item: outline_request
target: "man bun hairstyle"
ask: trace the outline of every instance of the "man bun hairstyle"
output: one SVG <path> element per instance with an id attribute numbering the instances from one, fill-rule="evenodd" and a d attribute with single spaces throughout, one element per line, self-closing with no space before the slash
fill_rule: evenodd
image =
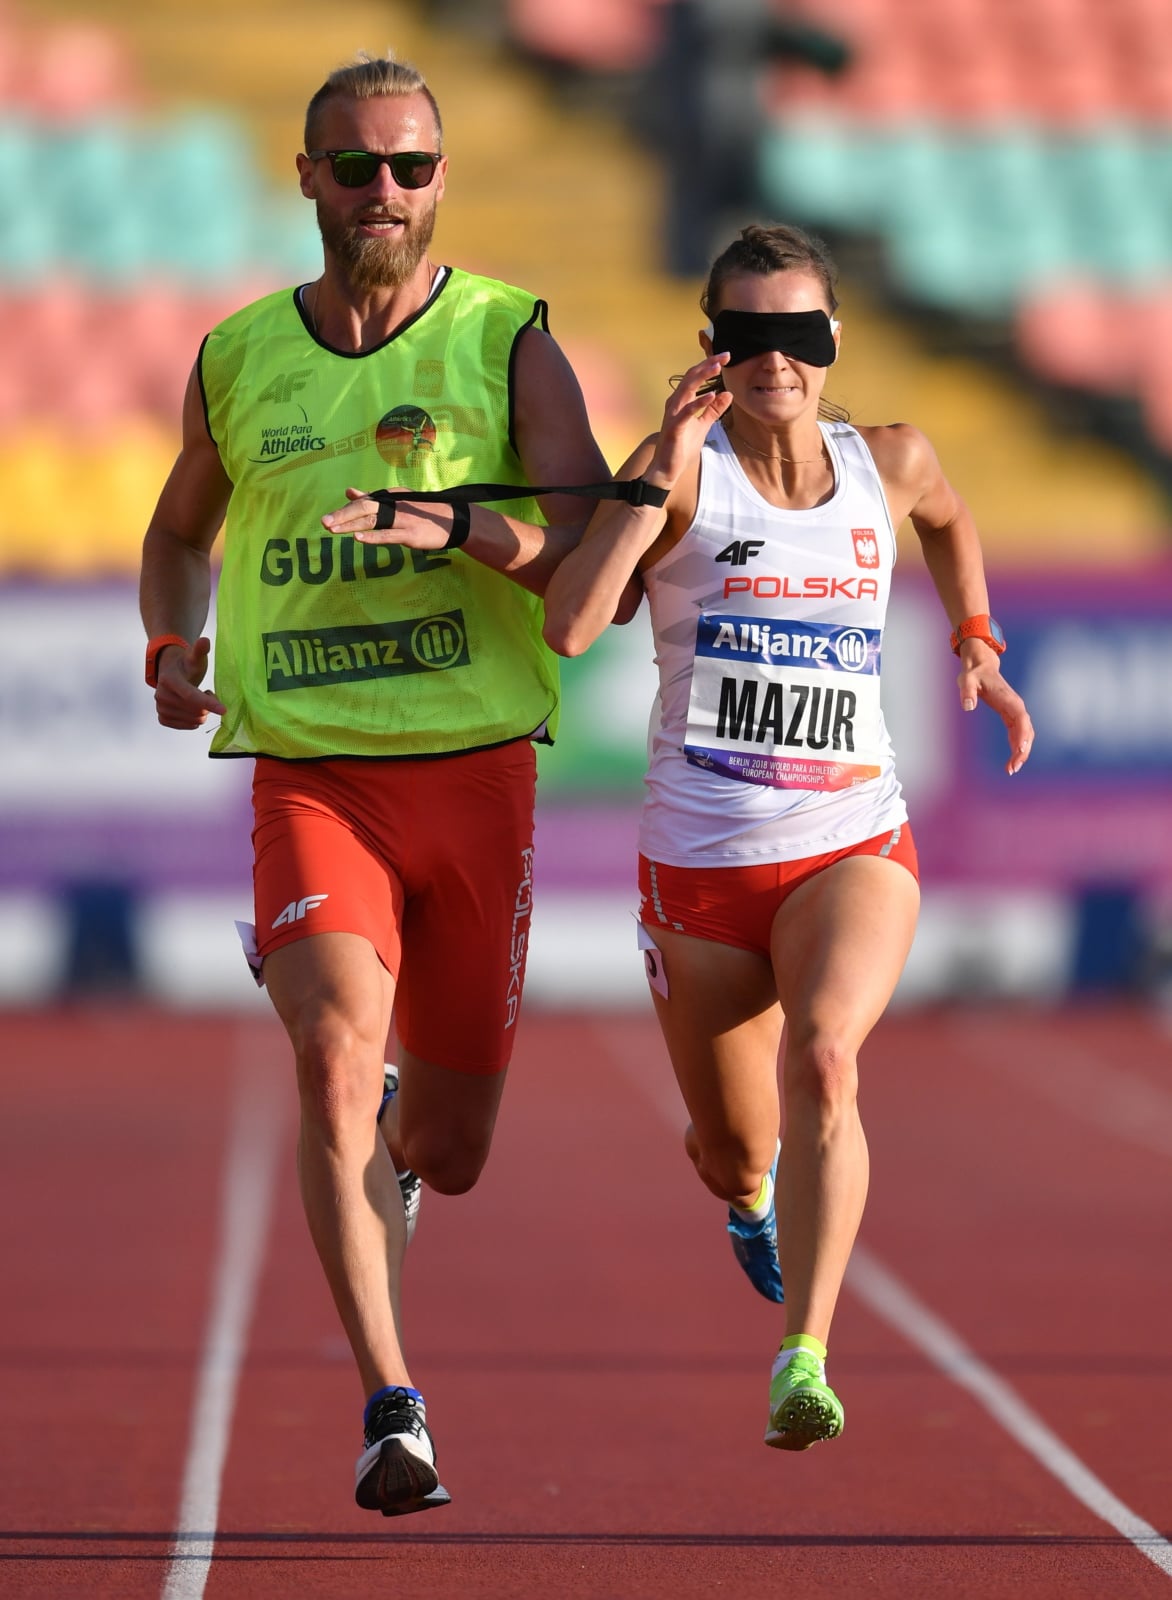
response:
<path id="1" fill-rule="evenodd" d="M 356 60 L 335 69 L 310 99 L 306 113 L 304 134 L 306 151 L 315 148 L 322 109 L 333 97 L 357 100 L 424 95 L 432 108 L 437 130 L 437 154 L 442 152 L 442 121 L 438 105 L 422 74 L 411 64 L 397 59 L 389 51 L 386 57 L 374 58 L 361 51 Z"/>

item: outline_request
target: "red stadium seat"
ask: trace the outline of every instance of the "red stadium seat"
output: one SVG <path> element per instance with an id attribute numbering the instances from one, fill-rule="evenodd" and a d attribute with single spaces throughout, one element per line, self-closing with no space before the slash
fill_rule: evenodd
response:
<path id="1" fill-rule="evenodd" d="M 1117 89 L 1117 95 L 1124 98 L 1132 118 L 1165 129 L 1172 121 L 1172 56 L 1165 54 L 1154 54 L 1139 58 L 1128 64 Z"/>
<path id="2" fill-rule="evenodd" d="M 938 71 L 935 76 L 935 91 L 932 107 L 933 112 L 941 121 L 960 121 L 979 125 L 1002 123 L 1017 116 L 1020 105 L 1020 94 L 1012 62 L 1002 51 L 978 51 L 951 63 L 946 71 Z"/>
<path id="3" fill-rule="evenodd" d="M 906 120 L 910 106 L 921 110 L 932 97 L 932 85 L 920 60 L 888 39 L 876 39 L 870 49 L 860 48 L 854 65 L 843 75 L 836 103 L 841 113 L 863 120 L 885 122 Z"/>
<path id="4" fill-rule="evenodd" d="M 1021 304 L 1016 317 L 1016 345 L 1026 365 L 1052 383 L 1103 393 L 1122 394 L 1133 392 L 1139 379 L 1144 336 L 1142 310 L 1131 299 L 1091 282 L 1071 282 Z"/>
<path id="5" fill-rule="evenodd" d="M 1020 58 L 1016 64 L 1016 101 L 1024 112 L 1057 129 L 1089 129 L 1113 115 L 1118 104 L 1118 87 L 1108 58 L 1087 53 Z"/>
<path id="6" fill-rule="evenodd" d="M 510 32 L 517 41 L 541 57 L 559 61 L 591 71 L 634 72 L 650 63 L 661 35 L 663 0 L 555 0 L 508 0 L 507 17 Z"/>
<path id="7" fill-rule="evenodd" d="M 81 121 L 91 116 L 131 106 L 139 98 L 126 46 L 120 36 L 98 24 L 76 21 L 44 27 L 30 41 L 20 102 L 44 117 L 57 121 Z"/>

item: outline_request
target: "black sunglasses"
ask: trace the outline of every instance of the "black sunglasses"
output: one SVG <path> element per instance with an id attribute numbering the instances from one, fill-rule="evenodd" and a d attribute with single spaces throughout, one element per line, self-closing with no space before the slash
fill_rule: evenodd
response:
<path id="1" fill-rule="evenodd" d="M 432 181 L 441 155 L 416 151 L 385 154 L 356 150 L 317 150 L 308 152 L 308 158 L 314 160 L 325 158 L 329 160 L 334 181 L 348 189 L 364 187 L 372 183 L 383 163 L 389 166 L 393 179 L 400 188 L 412 190 L 426 188 Z"/>

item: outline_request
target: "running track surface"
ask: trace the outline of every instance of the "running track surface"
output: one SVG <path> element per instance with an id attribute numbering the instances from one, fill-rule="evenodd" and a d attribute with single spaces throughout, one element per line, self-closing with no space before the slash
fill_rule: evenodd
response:
<path id="1" fill-rule="evenodd" d="M 1169 1189 L 1172 1176 L 1172 1044 L 1158 1016 L 1121 1010 L 896 1014 L 881 1024 L 864 1054 L 862 1103 L 873 1159 L 871 1201 L 832 1342 L 830 1375 L 847 1408 L 844 1438 L 793 1457 L 762 1446 L 765 1395 L 779 1318 L 743 1281 L 726 1244 L 721 1207 L 695 1182 L 680 1148 L 681 1112 L 650 1016 L 525 1016 L 490 1169 L 469 1197 L 427 1195 L 407 1270 L 409 1359 L 427 1398 L 450 1508 L 386 1522 L 351 1502 L 361 1399 L 303 1224 L 294 1172 L 291 1076 L 282 1039 L 267 1020 L 114 1010 L 1 1015 L 4 1432 L 0 1590 L 5 1596 L 414 1597 L 906 1597 L 1172 1598 L 1172 1390 Z"/>

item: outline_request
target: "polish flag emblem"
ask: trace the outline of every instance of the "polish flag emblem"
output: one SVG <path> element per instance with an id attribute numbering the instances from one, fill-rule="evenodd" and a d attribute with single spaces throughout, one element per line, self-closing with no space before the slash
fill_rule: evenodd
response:
<path id="1" fill-rule="evenodd" d="M 856 563 L 860 568 L 875 569 L 879 567 L 879 551 L 874 528 L 853 528 L 851 531 Z"/>

